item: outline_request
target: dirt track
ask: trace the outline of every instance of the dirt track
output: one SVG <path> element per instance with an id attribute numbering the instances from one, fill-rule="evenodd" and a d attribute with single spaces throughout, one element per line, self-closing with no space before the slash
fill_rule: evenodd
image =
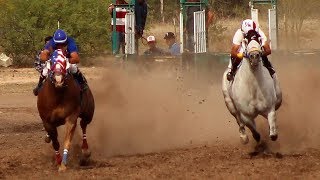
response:
<path id="1" fill-rule="evenodd" d="M 320 81 L 319 63 L 308 57 L 303 57 L 308 63 L 297 61 L 280 61 L 281 58 L 273 60 L 279 73 L 285 101 L 278 114 L 279 134 L 279 139 L 278 143 L 272 143 L 266 138 L 267 143 L 273 151 L 282 153 L 282 158 L 264 155 L 251 158 L 248 154 L 252 149 L 254 145 L 250 132 L 250 144 L 246 146 L 240 144 L 236 122 L 228 112 L 224 104 L 220 88 L 220 78 L 223 65 L 217 65 L 217 71 L 208 75 L 208 81 L 195 81 L 191 78 L 176 78 L 176 72 L 166 75 L 156 70 L 140 75 L 130 75 L 118 70 L 107 68 L 83 68 L 93 90 L 96 101 L 96 111 L 94 121 L 88 128 L 88 141 L 92 151 L 92 161 L 88 167 L 80 167 L 77 161 L 79 132 L 77 132 L 69 160 L 69 169 L 64 173 L 58 173 L 53 161 L 53 150 L 51 145 L 45 143 L 43 139 L 45 132 L 41 130 L 42 126 L 36 107 L 36 99 L 31 93 L 37 79 L 37 73 L 32 69 L 0 69 L 0 178 L 36 179 L 48 177 L 52 179 L 57 178 L 85 179 L 89 178 L 140 179 L 210 179 L 214 178 L 225 179 L 320 179 L 320 143 L 318 139 L 320 135 L 318 117 Z M 258 119 L 258 124 L 261 134 L 267 134 L 266 120 Z M 64 135 L 60 129 L 60 138 Z"/>

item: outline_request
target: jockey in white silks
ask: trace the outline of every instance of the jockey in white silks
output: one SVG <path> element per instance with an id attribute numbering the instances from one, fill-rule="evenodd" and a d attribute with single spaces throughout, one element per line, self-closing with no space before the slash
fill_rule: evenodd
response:
<path id="1" fill-rule="evenodd" d="M 241 142 L 244 144 L 248 143 L 249 139 L 245 132 L 245 127 L 248 127 L 251 131 L 254 139 L 259 143 L 260 141 L 260 135 L 256 128 L 255 119 L 259 114 L 268 120 L 269 128 L 269 135 L 272 141 L 277 140 L 278 136 L 276 121 L 276 111 L 281 106 L 282 100 L 282 94 L 277 76 L 267 58 L 267 55 L 271 54 L 270 46 L 264 33 L 258 29 L 256 25 L 253 21 L 248 19 L 242 22 L 242 27 L 237 31 L 233 40 L 233 46 L 231 52 L 231 62 L 228 69 L 224 73 L 222 81 L 222 90 L 227 108 L 237 121 L 239 128 Z M 241 61 L 242 63 L 238 70 L 237 68 Z"/>
<path id="2" fill-rule="evenodd" d="M 271 49 L 266 36 L 262 30 L 258 27 L 254 21 L 250 19 L 247 19 L 242 22 L 241 28 L 237 30 L 233 38 L 233 43 L 231 51 L 231 57 L 228 68 L 230 69 L 227 75 L 227 77 L 228 81 L 232 81 L 236 72 L 238 66 L 242 60 L 243 56 L 243 54 L 242 43 L 244 39 L 250 31 L 255 31 L 260 35 L 260 39 L 263 53 L 261 58 L 265 67 L 267 68 L 272 78 L 275 72 L 275 71 L 267 57 L 267 56 L 271 54 Z"/>

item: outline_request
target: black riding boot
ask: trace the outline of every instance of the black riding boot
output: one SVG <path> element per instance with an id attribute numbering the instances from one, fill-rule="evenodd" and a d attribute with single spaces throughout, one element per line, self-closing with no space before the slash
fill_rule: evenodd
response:
<path id="1" fill-rule="evenodd" d="M 227 79 L 228 81 L 232 81 L 234 78 L 234 76 L 236 72 L 237 68 L 241 61 L 240 61 L 235 58 L 231 57 L 231 61 L 232 65 L 230 72 L 228 72 L 227 77 Z"/>
<path id="2" fill-rule="evenodd" d="M 74 77 L 78 82 L 80 86 L 81 90 L 85 90 L 87 87 L 87 82 L 85 78 L 81 72 L 80 71 L 79 69 L 78 72 L 72 75 L 74 76 Z"/>
<path id="3" fill-rule="evenodd" d="M 41 74 L 39 78 L 39 81 L 37 85 L 33 90 L 34 95 L 37 96 L 38 94 L 43 81 L 45 80 L 45 76 L 44 76 Z"/>
<path id="4" fill-rule="evenodd" d="M 276 72 L 275 71 L 271 63 L 268 59 L 267 56 L 262 56 L 262 60 L 263 64 L 268 70 L 271 76 L 274 76 L 272 75 Z"/>

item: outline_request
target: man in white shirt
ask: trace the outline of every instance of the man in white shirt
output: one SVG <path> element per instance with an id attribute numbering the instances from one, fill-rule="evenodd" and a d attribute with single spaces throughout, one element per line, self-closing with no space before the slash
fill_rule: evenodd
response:
<path id="1" fill-rule="evenodd" d="M 256 24 L 253 20 L 249 19 L 247 19 L 242 22 L 241 29 L 238 29 L 235 34 L 233 38 L 233 43 L 231 51 L 231 62 L 228 67 L 230 68 L 230 70 L 227 75 L 227 80 L 232 81 L 234 77 L 236 70 L 242 59 L 243 55 L 243 50 L 241 45 L 244 38 L 250 33 L 254 33 L 261 38 L 261 44 L 263 53 L 262 54 L 262 59 L 264 66 L 268 69 L 271 76 L 275 73 L 275 72 L 270 62 L 267 57 L 271 53 L 271 49 L 266 36 L 262 30 L 258 28 Z"/>

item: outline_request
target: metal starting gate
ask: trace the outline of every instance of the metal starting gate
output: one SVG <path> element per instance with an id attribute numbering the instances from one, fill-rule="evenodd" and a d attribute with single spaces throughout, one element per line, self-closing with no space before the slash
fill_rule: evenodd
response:
<path id="1" fill-rule="evenodd" d="M 206 33 L 205 22 L 206 24 L 205 17 L 205 10 L 202 11 L 194 12 L 194 53 L 205 53 L 206 51 Z"/>
<path id="2" fill-rule="evenodd" d="M 259 4 L 271 4 L 272 8 L 270 9 L 268 9 L 268 18 L 269 34 L 269 38 L 271 41 L 271 46 L 272 50 L 277 50 L 278 48 L 278 33 L 277 10 L 277 0 L 251 0 L 249 4 L 249 5 L 251 8 L 251 16 L 254 21 L 259 24 L 258 13 L 259 13 L 257 8 L 256 10 L 254 7 L 254 5 Z"/>
<path id="3" fill-rule="evenodd" d="M 189 7 L 195 6 L 200 7 L 200 11 L 194 13 L 194 53 L 207 53 L 206 34 L 205 8 L 208 4 L 208 0 L 201 0 L 198 2 L 189 2 L 186 0 L 180 0 L 180 39 L 181 43 L 180 48 L 180 52 L 183 53 L 185 48 L 185 42 L 186 38 L 185 37 L 184 30 L 186 22 L 186 8 Z"/>
<path id="4" fill-rule="evenodd" d="M 125 54 L 131 54 L 129 55 L 135 54 L 135 14 L 132 12 L 125 14 Z"/>
<path id="5" fill-rule="evenodd" d="M 116 14 L 116 8 L 125 8 L 128 12 L 126 16 L 125 17 L 125 54 L 128 55 L 135 54 L 135 40 L 134 36 L 135 28 L 135 17 L 134 12 L 135 0 L 130 0 L 130 3 L 128 4 L 116 4 L 116 0 L 112 0 L 112 2 L 115 7 L 113 11 L 112 24 L 114 24 L 112 31 L 112 51 L 115 55 L 118 50 L 119 40 L 119 36 L 117 32 L 116 31 L 116 27 L 115 25 L 117 21 Z M 133 39 L 132 37 L 133 35 Z"/>

